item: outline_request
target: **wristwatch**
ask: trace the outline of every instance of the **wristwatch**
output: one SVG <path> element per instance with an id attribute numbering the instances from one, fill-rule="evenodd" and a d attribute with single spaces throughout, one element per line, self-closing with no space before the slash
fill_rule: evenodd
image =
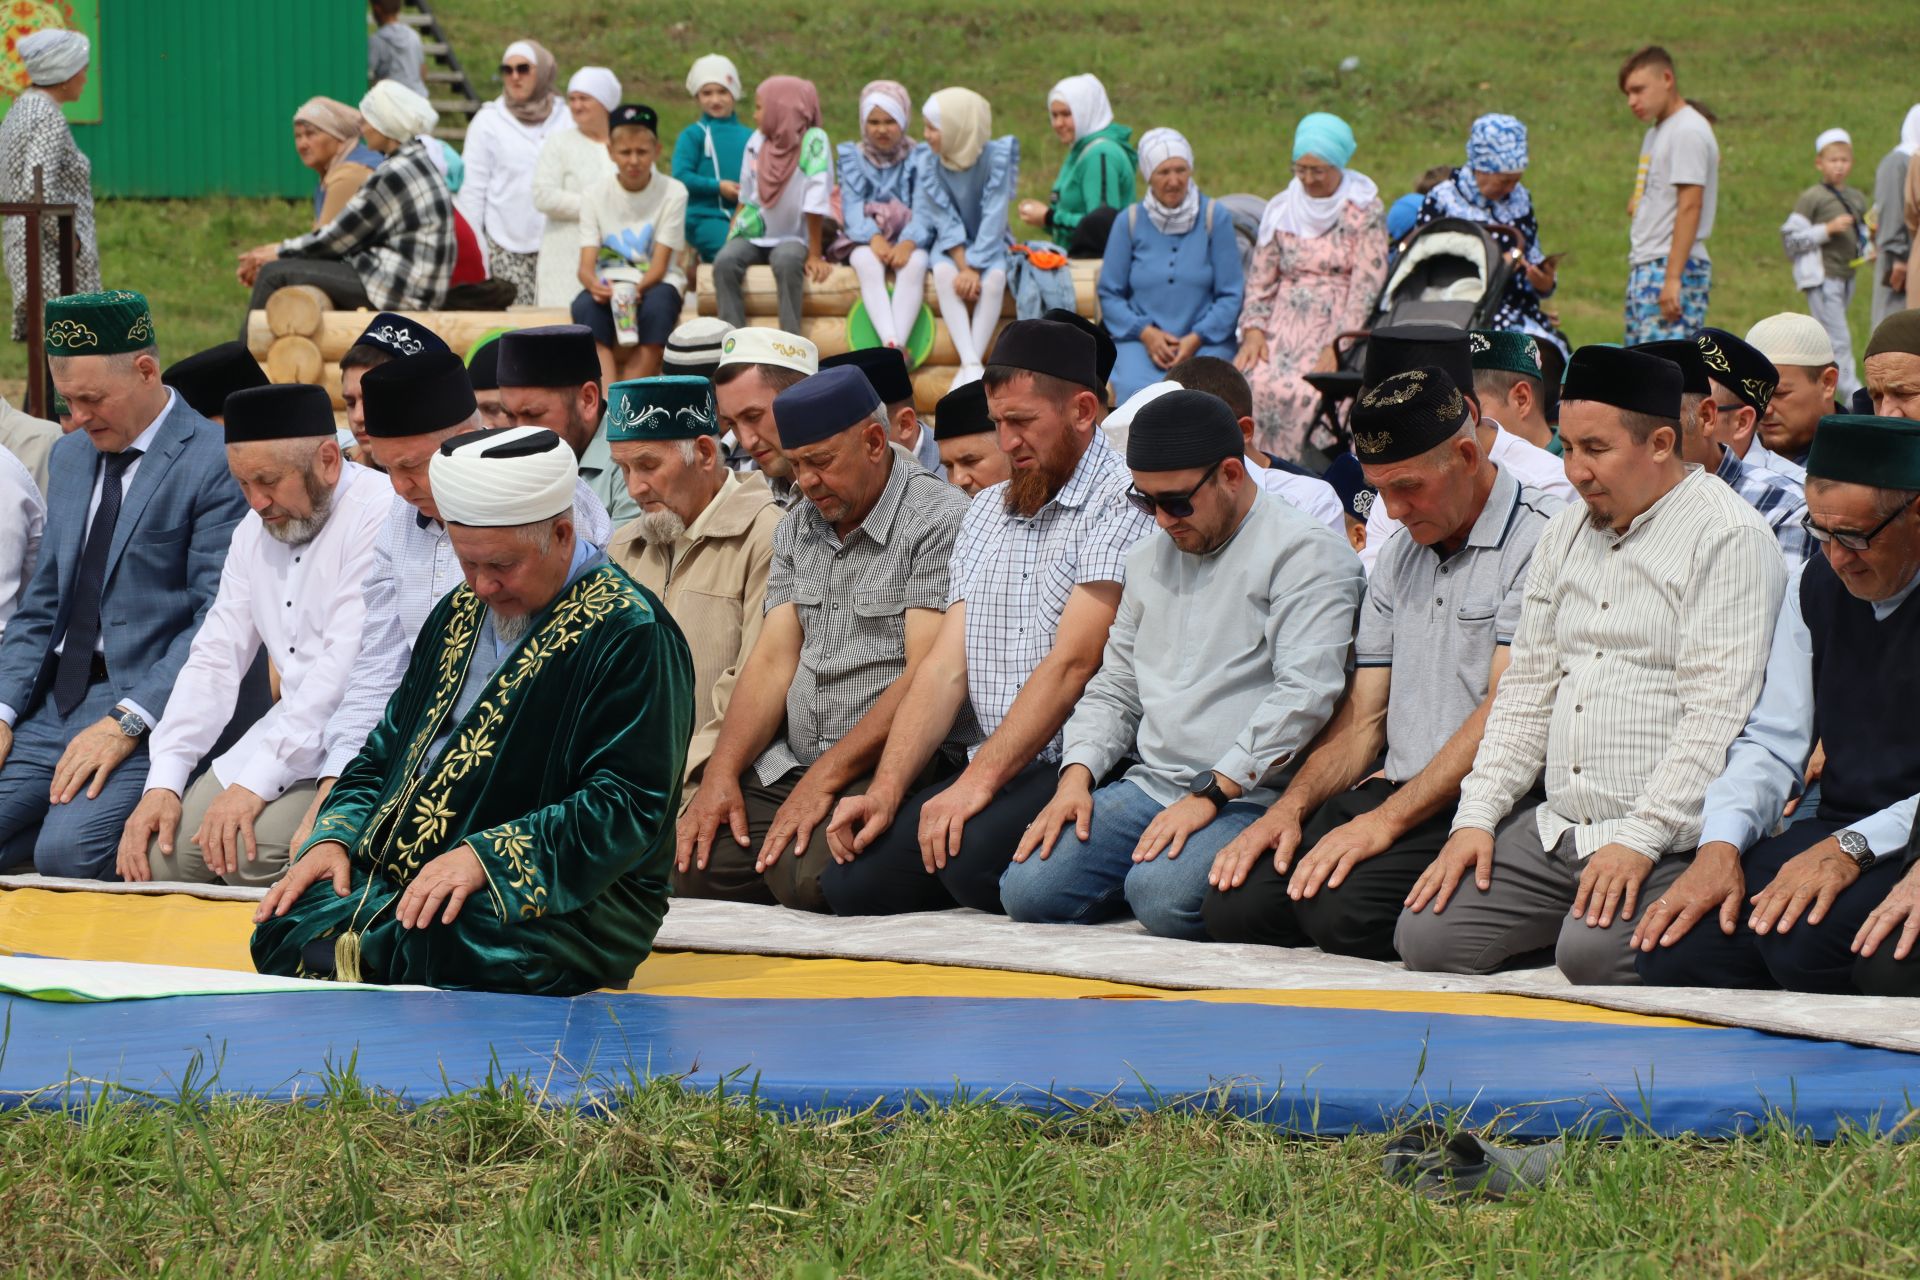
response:
<path id="1" fill-rule="evenodd" d="M 1212 802 L 1217 811 L 1224 807 L 1230 799 L 1221 786 L 1216 772 L 1208 771 L 1195 779 L 1190 789 L 1192 795 Z"/>
<path id="2" fill-rule="evenodd" d="M 123 706 L 116 706 L 111 713 L 116 720 L 121 733 L 129 739 L 137 739 L 149 732 L 150 726 L 135 712 Z"/>
<path id="3" fill-rule="evenodd" d="M 1852 857 L 1861 870 L 1867 870 L 1877 861 L 1866 837 L 1854 830 L 1842 830 L 1836 834 L 1835 839 L 1842 851 Z"/>

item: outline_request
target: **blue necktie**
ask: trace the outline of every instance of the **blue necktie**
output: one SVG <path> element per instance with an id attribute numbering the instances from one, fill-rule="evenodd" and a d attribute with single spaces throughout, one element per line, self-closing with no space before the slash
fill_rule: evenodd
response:
<path id="1" fill-rule="evenodd" d="M 75 585 L 64 646 L 56 670 L 53 687 L 54 704 L 62 716 L 69 716 L 85 697 L 100 629 L 100 608 L 107 558 L 122 503 L 122 479 L 127 469 L 143 454 L 140 449 L 128 448 L 117 454 L 103 454 L 104 477 L 100 500 L 89 529 Z"/>

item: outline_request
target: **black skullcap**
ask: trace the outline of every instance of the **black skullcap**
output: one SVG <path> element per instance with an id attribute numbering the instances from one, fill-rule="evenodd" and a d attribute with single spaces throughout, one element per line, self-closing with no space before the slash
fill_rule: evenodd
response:
<path id="1" fill-rule="evenodd" d="M 448 350 L 447 344 L 433 331 L 423 324 L 392 312 L 377 313 L 351 345 L 375 347 L 394 357 L 410 356 L 433 350 Z"/>
<path id="2" fill-rule="evenodd" d="M 1657 356 L 1670 361 L 1681 369 L 1684 394 L 1711 395 L 1708 369 L 1700 347 L 1691 339 L 1653 341 L 1639 344 L 1629 349 Z"/>
<path id="3" fill-rule="evenodd" d="M 877 347 L 850 351 L 820 360 L 820 371 L 836 367 L 853 367 L 863 371 L 882 402 L 891 406 L 914 400 L 914 390 L 904 354 L 896 348 Z"/>
<path id="4" fill-rule="evenodd" d="M 996 431 L 988 410 L 987 399 L 983 383 L 975 380 L 947 393 L 936 405 L 933 431 L 937 441 Z"/>
<path id="5" fill-rule="evenodd" d="M 631 103 L 618 106 L 609 115 L 609 130 L 629 126 L 640 126 L 658 134 L 658 116 L 654 109 L 644 104 Z"/>
<path id="6" fill-rule="evenodd" d="M 1471 420 L 1463 392 L 1444 368 L 1431 365 L 1396 373 L 1379 382 L 1370 384 L 1350 412 L 1349 423 L 1355 455 L 1364 464 L 1385 465 L 1416 457 L 1443 443 Z"/>
<path id="7" fill-rule="evenodd" d="M 1561 401 L 1593 401 L 1627 411 L 1678 422 L 1685 379 L 1675 362 L 1642 351 L 1592 344 L 1575 351 L 1569 363 L 1561 393 Z"/>
<path id="8" fill-rule="evenodd" d="M 1097 344 L 1089 334 L 1075 326 L 1053 320 L 1030 319 L 1013 321 L 998 337 L 987 363 L 1005 368 L 1044 374 L 1088 388 L 1098 394 L 1104 394 L 1105 382 L 1098 375 Z"/>
<path id="9" fill-rule="evenodd" d="M 1446 325 L 1414 324 L 1375 328 L 1367 338 L 1362 383 L 1368 389 L 1397 373 L 1435 366 L 1445 371 L 1455 387 L 1470 397 L 1473 393 L 1473 366 L 1470 334 L 1467 330 Z"/>
<path id="10" fill-rule="evenodd" d="M 782 450 L 791 450 L 834 436 L 870 418 L 882 401 L 865 374 L 858 368 L 844 366 L 824 370 L 801 380 L 775 396 L 772 409 Z"/>
<path id="11" fill-rule="evenodd" d="M 1710 377 L 1759 413 L 1764 414 L 1778 385 L 1779 375 L 1773 363 L 1756 348 L 1736 335 L 1717 328 L 1702 328 L 1694 338 Z"/>
<path id="12" fill-rule="evenodd" d="M 1105 327 L 1073 311 L 1062 308 L 1050 308 L 1040 317 L 1045 320 L 1071 325 L 1087 333 L 1094 338 L 1096 346 L 1096 373 L 1103 388 L 1109 380 L 1117 360 L 1117 345 Z"/>
<path id="13" fill-rule="evenodd" d="M 162 375 L 163 384 L 173 389 L 196 412 L 208 418 L 222 415 L 227 397 L 238 391 L 267 386 L 270 380 L 245 345 L 237 341 L 230 341 L 189 356 L 171 365 Z"/>
<path id="14" fill-rule="evenodd" d="M 370 436 L 390 439 L 434 433 L 464 423 L 476 412 L 476 401 L 466 368 L 458 356 L 443 347 L 388 362 L 370 370 L 362 377 L 361 388 L 366 430 Z"/>
<path id="15" fill-rule="evenodd" d="M 497 334 L 483 342 L 470 353 L 467 365 L 469 379 L 476 392 L 498 390 L 500 385 L 498 374 L 501 335 Z"/>
<path id="16" fill-rule="evenodd" d="M 599 382 L 602 374 L 592 331 L 585 326 L 568 324 L 541 326 L 511 331 L 498 340 L 499 351 L 497 372 L 500 386 L 518 388 L 571 388 Z"/>
<path id="17" fill-rule="evenodd" d="M 290 383 L 275 385 L 262 385 L 234 391 L 223 404 L 225 438 L 228 444 L 235 444 L 314 437 L 334 438 L 336 430 L 330 397 L 325 389 L 316 385 Z"/>
<path id="18" fill-rule="evenodd" d="M 1127 441 L 1127 465 L 1135 472 L 1170 472 L 1212 466 L 1227 458 L 1244 456 L 1245 445 L 1239 422 L 1225 402 L 1209 393 L 1184 389 L 1163 394 L 1141 406 L 1132 419 Z"/>

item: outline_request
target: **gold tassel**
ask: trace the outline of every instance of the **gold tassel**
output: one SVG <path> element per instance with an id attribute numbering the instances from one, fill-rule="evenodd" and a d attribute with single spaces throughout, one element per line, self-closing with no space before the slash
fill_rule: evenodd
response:
<path id="1" fill-rule="evenodd" d="M 363 981 L 361 967 L 361 934 L 356 931 L 349 931 L 337 936 L 335 943 L 335 980 L 356 984 Z"/>

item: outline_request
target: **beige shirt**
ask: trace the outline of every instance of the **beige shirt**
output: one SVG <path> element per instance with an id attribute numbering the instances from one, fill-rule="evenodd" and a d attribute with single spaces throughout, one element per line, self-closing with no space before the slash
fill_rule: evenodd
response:
<path id="1" fill-rule="evenodd" d="M 1619 534 L 1592 526 L 1584 503 L 1576 503 L 1551 519 L 1532 556 L 1521 620 L 1472 771 L 1464 781 L 1452 829 L 1493 830 L 1545 769 L 1546 802 L 1536 812 L 1541 842 L 1550 850 L 1571 829 L 1580 858 L 1616 841 L 1657 861 L 1664 853 L 1691 851 L 1698 842 L 1706 787 L 1719 773 L 1759 694 L 1786 573 L 1773 533 L 1753 508 L 1712 474 L 1691 466 L 1683 480 Z"/>
<path id="2" fill-rule="evenodd" d="M 50 450 L 63 434 L 57 423 L 33 417 L 0 397 L 0 446 L 10 451 L 24 464 L 44 498 L 47 492 Z"/>
<path id="3" fill-rule="evenodd" d="M 681 536 L 669 545 L 650 544 L 641 539 L 637 520 L 616 531 L 608 555 L 638 582 L 660 596 L 688 642 L 694 663 L 695 733 L 689 750 L 687 777 L 692 780 L 711 752 L 740 670 L 760 632 L 775 529 L 783 513 L 759 473 L 728 473 L 721 490 Z"/>

